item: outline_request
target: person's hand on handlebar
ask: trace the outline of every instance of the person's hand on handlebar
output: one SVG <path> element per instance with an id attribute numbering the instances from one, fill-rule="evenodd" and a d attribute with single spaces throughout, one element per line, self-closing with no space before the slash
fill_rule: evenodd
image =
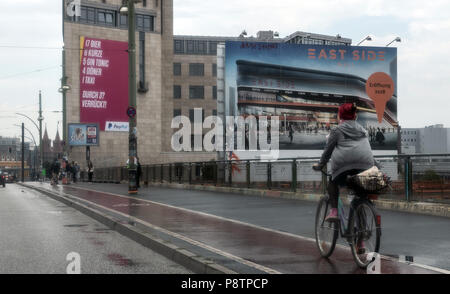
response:
<path id="1" fill-rule="evenodd" d="M 314 165 L 313 163 L 312 169 L 316 171 L 320 171 L 322 170 L 324 166 L 319 164 L 320 163 L 315 163 Z"/>

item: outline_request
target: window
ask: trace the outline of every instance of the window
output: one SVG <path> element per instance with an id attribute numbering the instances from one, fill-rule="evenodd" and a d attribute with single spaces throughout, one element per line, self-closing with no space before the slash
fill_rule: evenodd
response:
<path id="1" fill-rule="evenodd" d="M 188 40 L 187 43 L 187 53 L 189 53 L 193 54 L 194 52 L 194 41 L 190 40 Z"/>
<path id="2" fill-rule="evenodd" d="M 97 23 L 99 24 L 106 25 L 110 25 L 110 26 L 114 25 L 114 18 L 115 12 L 110 10 L 97 9 Z"/>
<path id="3" fill-rule="evenodd" d="M 209 42 L 209 54 L 214 55 L 218 54 L 217 53 L 217 46 L 218 42 Z"/>
<path id="4" fill-rule="evenodd" d="M 214 77 L 217 76 L 217 64 L 212 64 L 212 74 Z"/>
<path id="5" fill-rule="evenodd" d="M 181 116 L 181 109 L 174 109 L 173 112 L 173 117 Z"/>
<path id="6" fill-rule="evenodd" d="M 192 99 L 204 99 L 204 86 L 190 86 L 189 89 L 189 98 Z"/>
<path id="7" fill-rule="evenodd" d="M 144 31 L 153 31 L 153 22 L 154 16 L 144 15 L 137 14 L 136 17 L 136 26 L 137 30 Z"/>
<path id="8" fill-rule="evenodd" d="M 206 54 L 207 52 L 207 42 L 205 41 L 197 41 L 197 48 L 196 53 L 201 54 Z"/>
<path id="9" fill-rule="evenodd" d="M 174 93 L 173 95 L 174 99 L 181 99 L 181 86 L 179 85 L 174 85 L 173 88 Z"/>
<path id="10" fill-rule="evenodd" d="M 212 89 L 212 95 L 213 99 L 215 99 L 216 101 L 217 97 L 217 86 L 213 86 Z"/>
<path id="11" fill-rule="evenodd" d="M 146 83 L 145 72 L 145 33 L 143 32 L 139 32 L 139 88 L 139 92 L 147 92 L 148 90 Z"/>
<path id="12" fill-rule="evenodd" d="M 173 72 L 174 76 L 181 76 L 181 63 L 174 63 L 173 66 Z"/>
<path id="13" fill-rule="evenodd" d="M 177 55 L 177 53 L 179 54 L 184 53 L 184 41 L 182 40 L 174 40 L 174 50 Z"/>
<path id="14" fill-rule="evenodd" d="M 215 116 L 217 116 L 217 110 L 215 109 L 212 110 L 212 115 Z"/>
<path id="15" fill-rule="evenodd" d="M 127 27 L 128 25 L 128 20 L 127 15 L 124 15 L 120 14 L 119 26 L 123 27 Z"/>
<path id="16" fill-rule="evenodd" d="M 202 63 L 190 63 L 189 66 L 189 75 L 192 76 L 204 76 L 204 64 Z"/>

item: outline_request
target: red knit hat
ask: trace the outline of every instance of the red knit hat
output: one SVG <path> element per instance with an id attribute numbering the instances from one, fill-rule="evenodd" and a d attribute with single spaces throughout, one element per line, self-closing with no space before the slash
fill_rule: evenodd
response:
<path id="1" fill-rule="evenodd" d="M 341 120 L 355 120 L 356 118 L 356 105 L 353 103 L 345 103 L 339 107 L 338 113 Z"/>

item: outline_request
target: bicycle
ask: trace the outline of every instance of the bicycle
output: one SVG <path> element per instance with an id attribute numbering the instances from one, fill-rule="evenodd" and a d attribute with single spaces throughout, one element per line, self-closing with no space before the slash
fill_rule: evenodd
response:
<path id="1" fill-rule="evenodd" d="M 325 221 L 326 216 L 328 215 L 331 207 L 329 201 L 329 197 L 328 193 L 321 197 L 317 208 L 315 220 L 315 234 L 316 242 L 321 256 L 327 258 L 331 256 L 335 248 L 337 240 L 339 236 L 346 239 L 351 249 L 352 254 L 357 265 L 361 268 L 365 269 L 374 259 L 369 257 L 369 253 L 378 253 L 380 248 L 381 228 L 381 218 L 376 209 L 371 199 L 372 197 L 368 192 L 361 188 L 350 185 L 347 181 L 347 186 L 353 193 L 353 198 L 350 203 L 350 207 L 348 213 L 344 207 L 340 196 L 338 200 L 338 221 Z M 331 180 L 331 175 L 321 170 L 321 172 Z"/>

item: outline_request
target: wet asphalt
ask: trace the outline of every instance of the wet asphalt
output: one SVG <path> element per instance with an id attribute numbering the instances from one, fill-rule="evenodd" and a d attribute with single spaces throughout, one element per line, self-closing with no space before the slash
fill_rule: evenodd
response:
<path id="1" fill-rule="evenodd" d="M 314 220 L 317 202 L 252 196 L 240 194 L 150 187 L 142 187 L 136 197 L 218 216 L 288 233 L 314 238 Z M 450 270 L 450 222 L 449 218 L 383 210 L 379 210 L 381 217 L 382 225 L 381 254 L 393 256 L 404 260 L 406 255 L 412 257 L 414 262 L 422 264 Z M 127 185 L 119 184 L 96 184 L 80 183 L 73 186 L 120 194 L 127 195 Z M 340 244 L 346 244 L 341 239 Z"/>
<path id="2" fill-rule="evenodd" d="M 127 238 L 76 210 L 59 202 L 30 189 L 26 189 L 14 184 L 7 184 L 6 188 L 0 187 L 0 274 L 64 274 L 79 269 L 82 274 L 129 274 L 136 273 L 159 274 L 188 274 L 192 272 L 182 266 Z M 79 263 L 75 264 L 76 260 L 69 253 L 75 253 L 79 255 Z"/>

